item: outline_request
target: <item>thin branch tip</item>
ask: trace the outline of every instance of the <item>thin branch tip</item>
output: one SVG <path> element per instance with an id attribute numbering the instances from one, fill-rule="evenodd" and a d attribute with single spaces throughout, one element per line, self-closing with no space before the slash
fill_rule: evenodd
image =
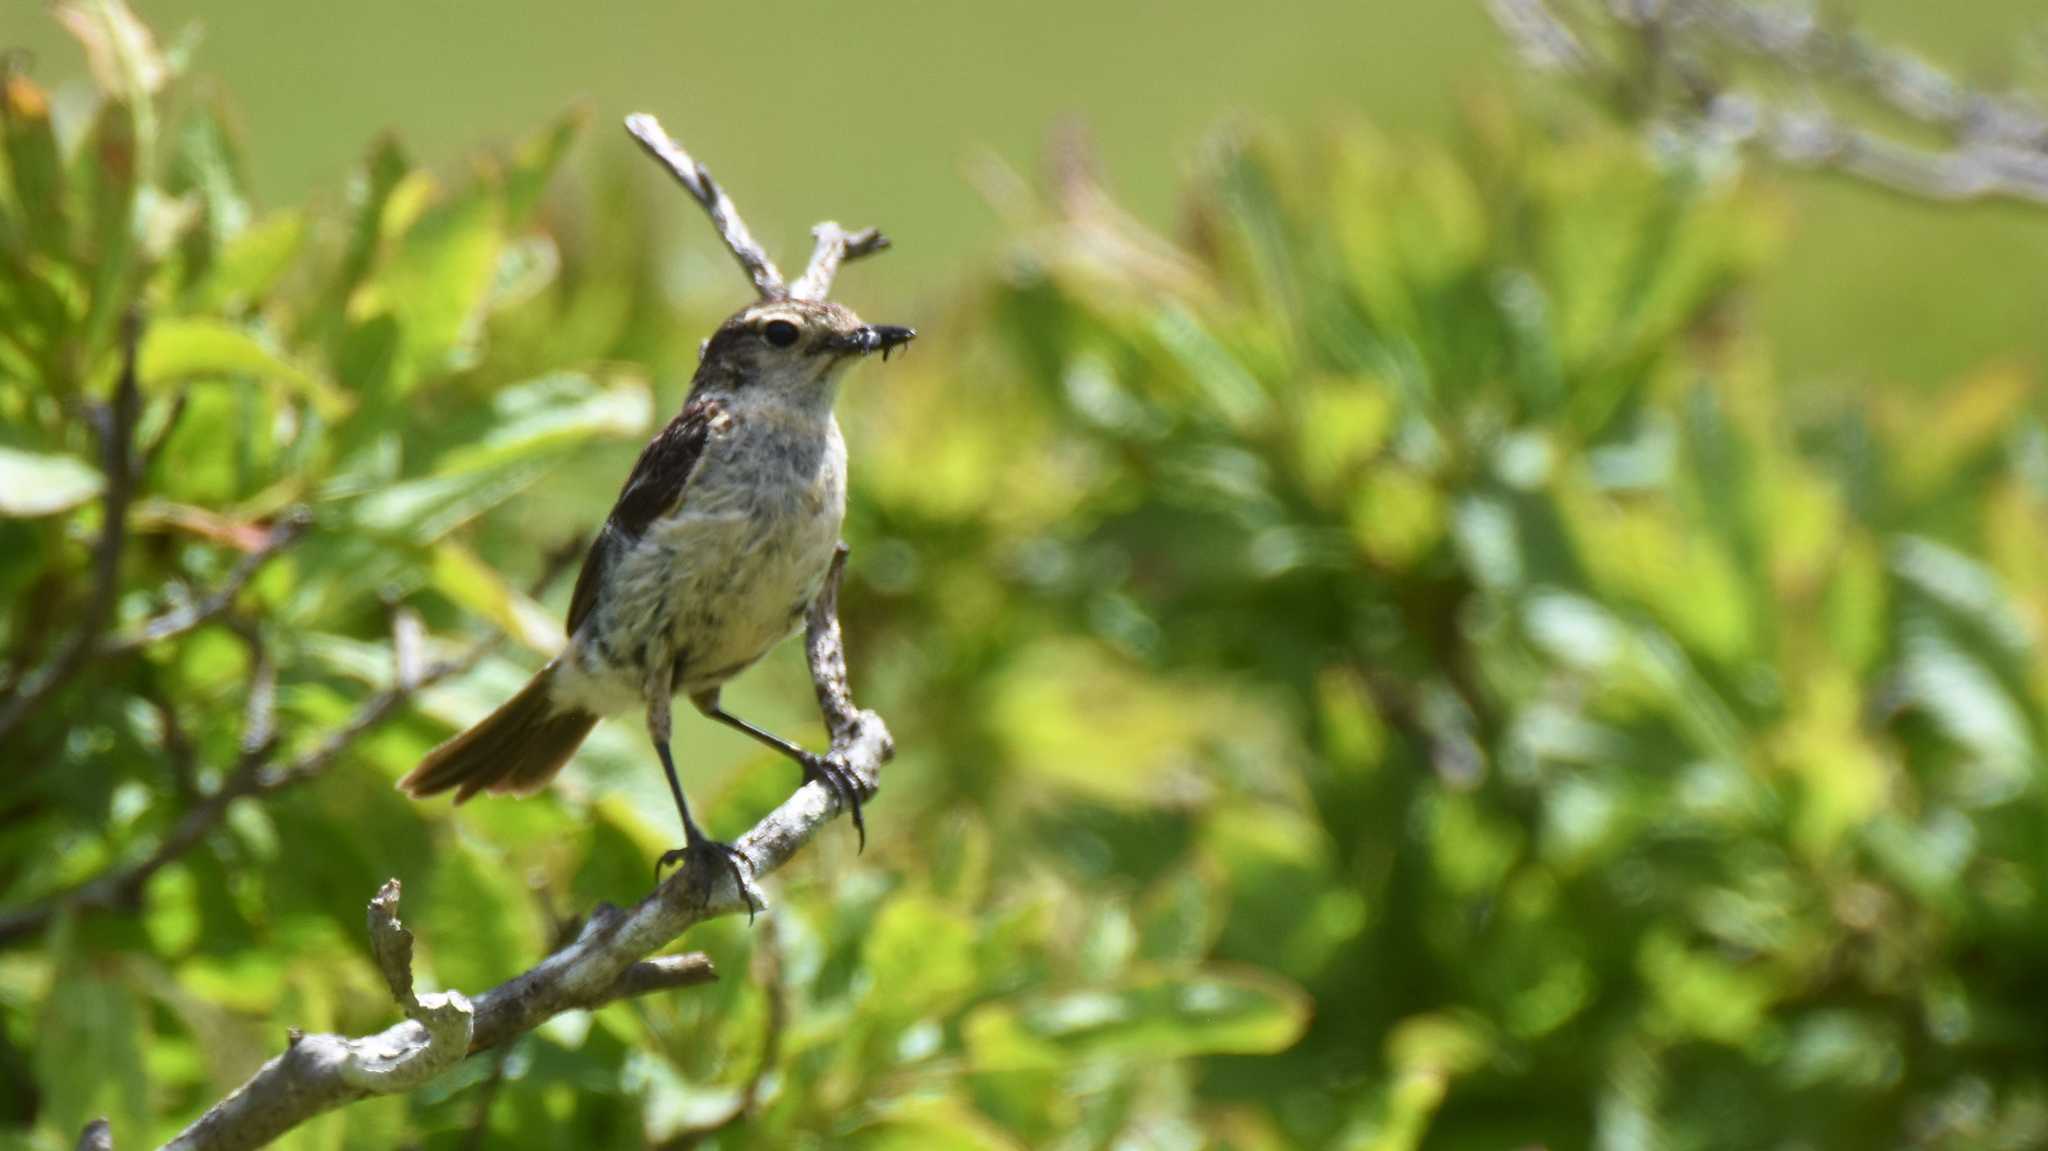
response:
<path id="1" fill-rule="evenodd" d="M 748 276 L 759 296 L 766 299 L 787 297 L 789 291 L 778 269 L 745 225 L 731 199 L 704 166 L 672 139 L 652 114 L 632 113 L 624 119 L 626 129 L 648 154 L 662 164 L 705 210 L 726 246 Z"/>
<path id="2" fill-rule="evenodd" d="M 785 283 L 779 270 L 745 225 L 732 201 L 705 166 L 673 139 L 651 113 L 634 112 L 623 119 L 626 130 L 650 156 L 660 162 L 706 211 L 724 243 L 744 270 L 762 299 L 824 300 L 842 263 L 870 256 L 892 246 L 888 237 L 872 226 L 847 234 L 836 222 L 824 221 L 813 228 L 816 246 L 803 274 L 792 284 Z"/>
<path id="3" fill-rule="evenodd" d="M 879 229 L 870 227 L 849 234 L 835 221 L 823 221 L 812 228 L 815 246 L 805 271 L 789 292 L 794 299 L 822 300 L 828 295 L 839 268 L 843 263 L 866 257 L 887 249 L 892 243 Z"/>
<path id="4" fill-rule="evenodd" d="M 412 973 L 414 936 L 398 919 L 397 910 L 402 888 L 400 880 L 393 878 L 386 881 L 368 904 L 366 917 L 374 958 L 395 1000 L 408 1009 L 416 1006 Z"/>
<path id="5" fill-rule="evenodd" d="M 113 1151 L 114 1145 L 109 1121 L 105 1118 L 95 1118 L 85 1127 L 76 1146 L 79 1151 Z"/>

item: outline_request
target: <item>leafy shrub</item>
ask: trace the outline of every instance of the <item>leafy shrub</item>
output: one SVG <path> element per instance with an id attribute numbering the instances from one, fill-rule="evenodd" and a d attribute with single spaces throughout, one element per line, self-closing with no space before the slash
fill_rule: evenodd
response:
<path id="1" fill-rule="evenodd" d="M 694 932 L 725 975 L 716 985 L 565 1018 L 410 1098 L 364 1102 L 294 1133 L 290 1145 L 455 1145 L 480 1124 L 495 1145 L 1398 1147 L 2034 1146 L 2048 1138 L 2048 1089 L 2031 988 L 2048 951 L 2038 854 L 2044 441 L 2029 380 L 1993 370 L 1929 404 L 1786 389 L 1741 320 L 1782 223 L 1754 194 L 1583 123 L 1547 131 L 1495 111 L 1452 154 L 1352 133 L 1221 142 L 1193 180 L 1179 243 L 1137 226 L 1076 166 L 886 383 L 847 396 L 856 473 L 847 623 L 862 701 L 890 716 L 902 751 L 870 813 L 871 849 L 822 843 L 781 883 L 773 916 Z M 567 915 L 639 895 L 672 831 L 658 776 L 628 725 L 608 725 L 549 797 L 450 809 L 404 802 L 388 787 L 437 737 L 491 705 L 554 641 L 557 614 L 520 590 L 607 503 L 640 435 L 686 380 L 705 315 L 679 311 L 642 246 L 642 211 L 615 179 L 548 193 L 573 117 L 447 187 L 378 144 L 339 219 L 248 205 L 223 114 L 179 97 L 178 63 L 101 5 L 95 108 L 51 129 L 40 90 L 8 76 L 0 289 L 0 582 L 15 691 L 89 613 L 105 483 L 89 416 L 118 373 L 122 310 L 143 303 L 141 470 L 109 637 L 204 596 L 300 507 L 312 526 L 259 570 L 230 612 L 144 650 L 95 659 L 0 742 L 0 894 L 23 906 L 153 850 L 237 771 L 262 652 L 276 676 L 277 763 L 308 752 L 391 682 L 394 640 L 415 614 L 445 656 L 479 618 L 521 643 L 430 690 L 311 777 L 249 800 L 120 901 L 61 914 L 0 959 L 0 1107 L 26 1146 L 66 1146 L 89 1115 L 111 1112 L 121 1146 L 170 1135 L 271 1054 L 284 1025 L 364 1031 L 392 1014 L 360 945 L 362 901 L 389 874 L 405 878 L 430 980 L 472 990 L 531 964 Z M 788 768 L 692 726 L 683 733 L 715 827 L 734 826 L 788 788 Z M 787 659 L 753 676 L 754 708 L 802 730 L 805 690 Z"/>

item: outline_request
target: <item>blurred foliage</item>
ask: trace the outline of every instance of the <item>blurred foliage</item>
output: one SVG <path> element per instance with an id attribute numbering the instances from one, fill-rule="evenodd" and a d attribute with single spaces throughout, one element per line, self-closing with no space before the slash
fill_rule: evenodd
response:
<path id="1" fill-rule="evenodd" d="M 1785 385 L 1743 323 L 1783 227 L 1772 202 L 1591 123 L 1548 127 L 1483 111 L 1455 151 L 1393 146 L 1362 132 L 1221 141 L 1191 183 L 1179 242 L 1124 217 L 1073 153 L 1047 195 L 1009 185 L 1015 254 L 947 308 L 907 362 L 863 371 L 845 405 L 856 470 L 846 621 L 860 699 L 889 717 L 900 743 L 860 857 L 840 828 L 784 874 L 771 916 L 694 931 L 724 973 L 718 984 L 563 1018 L 411 1097 L 360 1103 L 287 1136 L 286 1147 L 814 1146 L 979 1148 L 2028 1147 L 2048 1145 L 2048 1069 L 2036 990 L 2048 960 L 2048 858 L 2041 847 L 2048 439 L 2031 379 L 1995 366 L 1935 397 L 1837 396 Z M 600 518 L 640 438 L 688 379 L 696 338 L 739 283 L 715 258 L 671 265 L 644 249 L 646 210 L 611 175 L 548 191 L 573 116 L 449 183 L 378 143 L 337 220 L 248 204 L 228 117 L 181 85 L 182 60 L 106 1 L 64 10 L 88 46 L 99 97 L 67 112 L 19 73 L 6 77 L 0 305 L 0 583 L 11 681 L 45 660 L 86 608 L 103 481 L 87 411 L 114 379 L 120 312 L 142 301 L 145 461 L 114 627 L 121 632 L 217 584 L 269 522 L 303 505 L 315 526 L 260 574 L 230 620 L 89 667 L 0 746 L 0 906 L 26 905 L 151 849 L 237 761 L 254 633 L 278 665 L 280 738 L 310 746 L 388 679 L 395 606 L 414 610 L 449 650 L 480 620 L 520 640 L 360 742 L 327 774 L 232 812 L 118 912 L 73 915 L 0 955 L 0 1145 L 56 1149 L 102 1112 L 124 1148 L 166 1138 L 272 1054 L 286 1026 L 364 1032 L 395 1017 L 364 952 L 361 907 L 384 877 L 402 877 L 427 983 L 476 991 L 531 964 L 575 913 L 641 895 L 672 815 L 629 724 L 608 724 L 547 797 L 449 807 L 406 802 L 389 787 L 440 736 L 491 706 L 551 643 L 565 588 L 522 592 L 553 549 Z M 732 773 L 687 767 L 718 829 L 739 828 L 793 783 L 787 766 L 746 751 Z M 803 675 L 788 659 L 751 676 L 803 716 Z M 571 515 L 536 514 L 538 485 L 573 494 Z"/>

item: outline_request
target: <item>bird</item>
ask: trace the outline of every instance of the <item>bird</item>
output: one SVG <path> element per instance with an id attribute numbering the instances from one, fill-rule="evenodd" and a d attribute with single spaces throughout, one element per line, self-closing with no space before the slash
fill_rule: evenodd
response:
<path id="1" fill-rule="evenodd" d="M 846 446 L 833 409 L 841 377 L 855 361 L 906 346 L 917 334 L 911 327 L 867 324 L 843 304 L 773 294 L 730 315 L 705 343 L 684 405 L 641 453 L 581 566 L 566 615 L 566 647 L 501 707 L 432 750 L 398 785 L 415 798 L 453 791 L 458 804 L 482 792 L 530 796 L 554 778 L 601 718 L 639 710 L 668 782 L 683 827 L 684 845 L 661 856 L 655 872 L 678 862 L 698 881 L 719 866 L 730 870 L 751 913 L 758 905 L 737 848 L 709 837 L 692 816 L 671 750 L 673 698 L 681 695 L 703 715 L 789 757 L 842 798 L 861 833 L 859 781 L 841 765 L 725 711 L 720 689 L 796 630 L 821 590 L 839 546 L 846 503 Z"/>

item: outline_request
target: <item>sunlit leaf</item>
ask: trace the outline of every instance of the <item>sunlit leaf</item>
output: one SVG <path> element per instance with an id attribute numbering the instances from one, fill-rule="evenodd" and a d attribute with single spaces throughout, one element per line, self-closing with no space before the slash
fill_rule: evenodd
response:
<path id="1" fill-rule="evenodd" d="M 450 475 L 516 462 L 596 438 L 620 438 L 644 434 L 652 419 L 652 399 L 645 382 L 626 375 L 601 383 L 581 373 L 560 373 L 497 391 L 490 400 L 490 424 L 482 435 L 471 439 L 436 462 L 435 472 Z"/>
<path id="2" fill-rule="evenodd" d="M 492 621 L 523 645 L 547 657 L 558 653 L 564 641 L 561 625 L 556 618 L 506 582 L 503 577 L 468 550 L 450 541 L 435 545 L 430 569 L 433 586 L 452 600 Z"/>
<path id="3" fill-rule="evenodd" d="M 430 208 L 397 239 L 390 260 L 363 287 L 349 307 L 353 316 L 366 317 L 383 311 L 396 318 L 402 331 L 408 375 L 401 378 L 401 392 L 410 388 L 420 374 L 459 366 L 467 361 L 480 328 L 485 301 L 492 283 L 503 238 L 504 214 L 501 197 L 490 185 L 481 185 Z"/>
<path id="4" fill-rule="evenodd" d="M 518 227 L 534 210 L 565 157 L 588 123 L 590 117 L 587 109 L 579 108 L 564 115 L 521 142 L 511 155 L 504 180 L 506 219 L 511 226 Z"/>
<path id="5" fill-rule="evenodd" d="M 196 309 L 232 311 L 242 308 L 271 290 L 299 252 L 307 229 L 304 215 L 288 211 L 273 214 L 250 225 L 226 242 L 206 277 L 196 286 L 194 304 Z"/>
<path id="6" fill-rule="evenodd" d="M 552 460 L 516 460 L 500 466 L 480 468 L 450 475 L 435 475 L 379 486 L 355 504 L 351 513 L 359 526 L 381 534 L 402 536 L 420 544 L 431 543 L 537 483 L 555 466 Z"/>
<path id="7" fill-rule="evenodd" d="M 1300 1038 L 1311 1009 L 1306 995 L 1285 981 L 1247 971 L 1210 970 L 1188 975 L 1141 980 L 1115 989 L 1091 990 L 987 1006 L 977 1012 L 1011 1014 L 1025 1033 L 1075 1055 L 1159 1059 L 1201 1054 L 1255 1054 L 1283 1050 Z"/>
<path id="8" fill-rule="evenodd" d="M 103 476 L 96 468 L 73 456 L 46 454 L 0 447 L 0 516 L 31 517 L 50 515 L 70 510 L 97 496 L 104 486 Z"/>
<path id="9" fill-rule="evenodd" d="M 144 1048 L 149 1035 L 147 1012 L 113 960 L 75 956 L 54 983 L 40 1020 L 35 1048 L 38 1084 L 43 1094 L 46 1122 L 69 1138 L 89 1120 L 103 1115 L 112 1118 L 116 1138 L 146 1142 L 152 1138 Z"/>
<path id="10" fill-rule="evenodd" d="M 246 378 L 276 385 L 310 400 L 321 413 L 334 417 L 347 411 L 352 401 L 329 382 L 279 354 L 250 332 L 227 322 L 195 317 L 174 317 L 152 322 L 145 331 L 138 376 L 146 387 L 164 389 L 182 382 L 223 378 Z"/>
<path id="11" fill-rule="evenodd" d="M 918 1105 L 893 1107 L 888 1118 L 863 1126 L 847 1144 L 861 1151 L 1017 1151 L 1019 1145 L 981 1116 L 958 1102 L 935 1100 Z"/>
<path id="12" fill-rule="evenodd" d="M 871 1000 L 871 1008 L 880 1018 L 901 1021 L 944 1008 L 975 986 L 974 929 L 970 921 L 935 900 L 905 893 L 890 901 L 863 941 L 863 958 L 877 995 Z"/>
<path id="13" fill-rule="evenodd" d="M 46 94 L 18 70 L 9 66 L 0 77 L 0 135 L 4 145 L 14 204 L 23 216 L 29 239 L 42 251 L 61 255 L 68 247 L 69 226 L 63 212 L 65 193 L 63 163 L 53 131 Z"/>
<path id="14" fill-rule="evenodd" d="M 86 332 L 96 346 L 108 345 L 118 315 L 130 304 L 126 285 L 133 268 L 138 238 L 137 194 L 151 158 L 145 113 L 121 99 L 104 100 L 92 128 L 72 165 L 70 181 L 87 189 L 87 201 L 90 206 L 91 290 Z"/>

